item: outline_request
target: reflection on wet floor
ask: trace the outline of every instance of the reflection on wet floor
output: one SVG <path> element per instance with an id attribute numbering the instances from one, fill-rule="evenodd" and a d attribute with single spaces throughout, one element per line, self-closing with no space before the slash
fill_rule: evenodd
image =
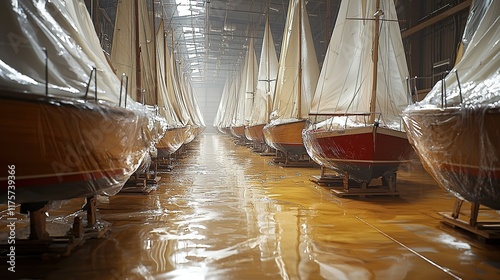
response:
<path id="1" fill-rule="evenodd" d="M 56 260 L 18 260 L 18 277 L 54 279 L 461 279 L 500 279 L 500 246 L 481 243 L 471 236 L 441 224 L 439 212 L 452 210 L 454 200 L 452 196 L 440 189 L 419 165 L 406 167 L 398 173 L 399 197 L 340 198 L 331 194 L 327 187 L 320 187 L 309 181 L 309 176 L 319 174 L 319 168 L 284 168 L 270 163 L 272 158 L 253 154 L 248 148 L 234 145 L 229 137 L 217 134 L 203 134 L 190 145 L 187 157 L 177 160 L 172 172 L 163 174 L 158 189 L 148 195 L 124 194 L 98 200 L 100 219 L 112 224 L 109 237 L 88 241 L 69 256 Z M 81 206 L 82 200 L 74 200 L 51 214 L 68 213 Z"/>

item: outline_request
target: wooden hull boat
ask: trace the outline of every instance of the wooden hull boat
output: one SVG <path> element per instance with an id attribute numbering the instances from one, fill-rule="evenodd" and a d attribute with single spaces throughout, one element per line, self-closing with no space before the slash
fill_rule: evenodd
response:
<path id="1" fill-rule="evenodd" d="M 246 126 L 245 129 L 245 135 L 247 139 L 254 142 L 263 143 L 265 142 L 265 139 L 263 129 L 265 125 L 266 124 L 258 124 L 260 125 Z"/>
<path id="2" fill-rule="evenodd" d="M 500 164 L 498 160 L 500 153 L 500 130 L 498 125 L 500 121 L 500 109 L 470 108 L 465 108 L 424 109 L 405 112 L 405 125 L 410 135 L 422 135 L 412 138 L 412 144 L 420 157 L 425 168 L 443 188 L 449 191 L 458 197 L 496 209 L 500 209 Z"/>
<path id="3" fill-rule="evenodd" d="M 408 103 L 405 91 L 405 78 L 409 76 L 396 12 L 393 0 L 361 1 L 346 1 L 341 2 L 336 22 L 311 106 L 311 115 L 322 118 L 327 116 L 327 120 L 319 121 L 304 132 L 304 141 L 310 156 L 320 165 L 334 169 L 341 174 L 364 183 L 380 177 L 392 180 L 400 164 L 409 161 L 412 150 L 406 135 L 402 129 L 400 113 Z"/>
<path id="4" fill-rule="evenodd" d="M 92 196 L 98 194 L 112 195 L 119 191 L 147 154 L 150 144 L 149 133 L 143 130 L 148 124 L 148 118 L 134 111 L 122 108 L 69 99 L 60 99 L 45 97 L 10 97 L 8 92 L 0 92 L 0 116 L 3 132 L 6 137 L 1 137 L 2 156 L 0 161 L 3 166 L 15 165 L 15 191 L 16 203 L 41 202 Z M 7 198 L 7 177 L 1 177 L 0 203 L 5 203 Z"/>
<path id="5" fill-rule="evenodd" d="M 229 127 L 217 127 L 218 131 L 222 133 L 227 135 L 231 135 L 231 131 Z"/>
<path id="6" fill-rule="evenodd" d="M 373 179 L 378 178 L 387 173 L 396 172 L 399 166 L 403 163 L 409 162 L 410 157 L 412 153 L 412 148 L 407 139 L 405 132 L 374 126 L 367 126 L 363 127 L 329 131 L 321 130 L 305 130 L 303 134 L 303 139 L 309 155 L 318 163 L 323 166 L 336 170 L 341 173 L 348 172 L 350 178 L 360 181 L 369 182 Z"/>
<path id="7" fill-rule="evenodd" d="M 306 127 L 307 123 L 306 120 L 296 120 L 298 121 L 280 123 L 278 124 L 268 124 L 263 128 L 263 132 L 265 136 L 265 140 L 267 144 L 271 147 L 284 153 L 290 156 L 294 155 L 299 157 L 307 152 L 302 139 L 302 130 Z"/>
<path id="8" fill-rule="evenodd" d="M 473 1 L 473 5 L 466 25 L 462 42 L 464 51 L 462 56 L 445 78 L 437 82 L 424 99 L 407 107 L 403 112 L 403 118 L 408 136 L 424 166 L 440 186 L 461 200 L 466 200 L 477 205 L 481 204 L 500 211 L 500 108 L 499 104 L 500 96 L 499 82 L 500 78 L 500 61 L 498 57 L 500 50 L 498 40 L 500 33 L 499 17 L 500 1 Z"/>
<path id="9" fill-rule="evenodd" d="M 245 127 L 243 126 L 231 126 L 230 128 L 231 134 L 235 137 L 240 139 L 241 138 L 245 138 Z"/>
<path id="10" fill-rule="evenodd" d="M 162 158 L 167 157 L 177 151 L 183 144 L 187 136 L 186 132 L 188 128 L 186 127 L 180 127 L 176 128 L 168 129 L 165 134 L 160 140 L 156 146 L 158 150 L 158 157 Z"/>

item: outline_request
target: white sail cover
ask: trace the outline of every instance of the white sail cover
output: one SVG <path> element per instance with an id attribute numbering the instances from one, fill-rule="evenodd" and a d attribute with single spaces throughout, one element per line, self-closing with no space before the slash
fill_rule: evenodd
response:
<path id="1" fill-rule="evenodd" d="M 251 117 L 250 125 L 267 124 L 270 111 L 269 104 L 273 99 L 276 82 L 276 78 L 278 70 L 278 60 L 268 19 L 266 22 L 263 40 L 258 71 L 258 78 L 254 100 L 254 105 Z"/>
<path id="2" fill-rule="evenodd" d="M 373 53 L 374 27 L 375 21 L 373 16 L 376 11 L 375 1 L 350 1 L 344 0 L 341 4 L 337 19 L 324 62 L 311 106 L 311 114 L 320 114 L 369 113 L 373 79 Z M 393 0 L 380 0 L 380 8 L 384 14 L 381 16 L 378 57 L 377 86 L 375 112 L 382 114 L 382 121 L 388 125 L 393 122 L 400 126 L 400 113 L 408 104 L 406 93 L 406 79 L 408 72 L 401 35 Z"/>
<path id="3" fill-rule="evenodd" d="M 236 115 L 237 101 L 237 95 L 240 82 L 240 77 L 239 73 L 237 73 L 230 79 L 230 84 L 228 90 L 228 95 L 226 107 L 222 113 L 222 118 L 221 127 L 224 128 L 228 128 L 232 125 L 234 118 L 235 113 Z"/>
<path id="4" fill-rule="evenodd" d="M 240 71 L 240 78 L 236 88 L 236 105 L 231 124 L 231 126 L 238 127 L 244 125 L 246 104 L 246 85 L 248 65 L 248 54 L 245 57 L 244 63 Z"/>
<path id="5" fill-rule="evenodd" d="M 100 100 L 118 104 L 120 99 L 120 81 L 114 74 L 106 60 L 85 5 L 82 1 L 71 1 L 67 2 L 59 1 L 2 1 L 0 12 L 3 24 L 0 24 L 0 32 L 5 35 L 10 44 L 0 44 L 0 88 L 15 90 L 20 93 L 45 95 L 46 80 L 45 78 L 46 56 L 48 61 L 48 95 L 75 98 L 84 98 L 92 67 L 97 68 L 98 91 L 96 97 Z M 92 77 L 88 91 L 88 96 L 93 98 L 95 81 Z M 127 107 L 140 109 L 142 106 L 128 99 Z M 123 107 L 125 95 L 122 100 Z"/>
<path id="6" fill-rule="evenodd" d="M 184 90 L 183 91 L 185 95 L 186 106 L 188 110 L 190 116 L 192 120 L 195 125 L 201 128 L 205 128 L 205 123 L 199 105 L 195 96 L 194 91 L 190 78 L 187 74 L 183 72 L 180 82 L 181 86 Z"/>
<path id="7" fill-rule="evenodd" d="M 142 1 L 138 1 L 137 5 L 139 22 L 135 23 L 135 10 L 136 6 L 134 1 L 118 1 L 117 6 L 115 24 L 111 54 L 111 61 L 118 77 L 125 75 L 128 79 L 127 94 L 137 101 L 142 103 L 142 100 L 138 100 L 137 92 L 138 90 L 144 93 L 154 91 L 153 80 L 153 59 L 154 55 L 153 50 L 153 44 L 148 42 L 152 42 L 154 36 L 149 19 L 146 3 Z M 141 51 L 137 54 L 135 41 L 138 40 Z M 139 33 L 139 38 L 136 38 L 136 31 L 135 33 L 136 24 L 138 25 Z M 138 84 L 137 73 L 140 69 L 140 87 Z M 140 58 L 140 65 L 136 65 L 136 59 L 139 54 Z"/>
<path id="8" fill-rule="evenodd" d="M 251 36 L 247 52 L 247 58 L 246 60 L 247 64 L 245 86 L 244 119 L 244 124 L 246 125 L 250 124 L 251 120 L 252 112 L 253 112 L 255 95 L 257 83 L 258 72 L 258 68 L 254 45 L 254 38 Z"/>
<path id="9" fill-rule="evenodd" d="M 307 118 L 309 113 L 313 93 L 314 95 L 319 74 L 319 68 L 311 32 L 306 6 L 304 0 L 290 0 L 289 6 L 282 44 L 279 62 L 279 67 L 273 104 L 273 112 L 274 118 L 283 120 L 297 118 Z M 299 90 L 299 75 L 301 72 L 301 87 Z M 297 105 L 300 99 L 301 105 Z"/>
<path id="10" fill-rule="evenodd" d="M 219 102 L 218 109 L 214 118 L 213 125 L 215 127 L 217 127 L 222 128 L 222 124 L 225 111 L 227 106 L 229 95 L 230 79 L 227 79 L 224 86 L 220 101 Z"/>
<path id="11" fill-rule="evenodd" d="M 168 73 L 170 66 L 170 56 L 168 52 L 168 49 L 165 43 L 165 33 L 163 21 L 161 21 L 157 34 L 157 41 L 156 39 L 157 47 L 156 49 L 157 53 L 157 79 L 158 77 L 157 86 L 157 100 L 156 104 L 158 108 L 159 113 L 166 119 L 169 128 L 177 127 L 182 127 L 183 125 L 175 111 L 173 107 L 175 103 L 171 101 L 168 93 L 167 84 L 167 79 L 169 79 Z"/>

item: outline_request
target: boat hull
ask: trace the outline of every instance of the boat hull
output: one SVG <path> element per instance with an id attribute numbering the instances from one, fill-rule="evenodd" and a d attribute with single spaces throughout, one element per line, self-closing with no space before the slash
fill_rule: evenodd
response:
<path id="1" fill-rule="evenodd" d="M 348 172 L 350 177 L 358 181 L 370 182 L 372 180 L 380 177 L 387 173 L 396 172 L 399 166 L 403 163 L 408 162 L 412 153 L 412 148 L 408 141 L 404 132 L 379 127 L 367 126 L 368 127 L 345 129 L 347 130 L 305 130 L 303 133 L 303 139 L 309 155 L 313 160 L 322 166 L 338 171 L 340 173 Z"/>
<path id="2" fill-rule="evenodd" d="M 148 122 L 147 117 L 131 110 L 106 105 L 51 98 L 10 98 L 3 95 L 0 99 L 0 117 L 4 134 L 0 139 L 2 150 L 0 162 L 3 166 L 15 166 L 15 181 L 9 183 L 8 177 L 0 177 L 0 203 L 6 203 L 8 186 L 15 182 L 15 202 L 20 203 L 70 199 L 77 197 L 85 197 L 101 194 L 113 195 L 118 192 L 131 175 L 138 167 L 148 153 L 151 141 L 151 136 L 146 129 Z"/>
<path id="3" fill-rule="evenodd" d="M 246 126 L 245 129 L 245 135 L 247 139 L 254 142 L 263 143 L 265 142 L 265 139 L 263 129 L 265 125 L 266 124 L 260 124 L 258 125 L 250 126 Z"/>
<path id="4" fill-rule="evenodd" d="M 217 127 L 218 131 L 223 134 L 227 135 L 231 135 L 231 131 L 229 127 Z"/>
<path id="5" fill-rule="evenodd" d="M 187 133 L 188 127 L 180 127 L 178 128 L 173 128 L 166 131 L 164 136 L 159 141 L 156 146 L 158 150 L 158 157 L 162 158 L 167 157 L 177 151 L 181 147 L 188 136 Z"/>
<path id="6" fill-rule="evenodd" d="M 245 127 L 243 126 L 231 126 L 230 129 L 232 135 L 237 138 L 245 138 Z"/>
<path id="7" fill-rule="evenodd" d="M 263 131 L 265 138 L 266 143 L 271 147 L 284 153 L 288 155 L 296 155 L 300 156 L 306 153 L 306 148 L 304 147 L 304 143 L 302 139 L 302 130 L 306 128 L 307 123 L 306 120 L 298 120 L 298 121 L 276 124 L 268 124 L 264 126 Z"/>
<path id="8" fill-rule="evenodd" d="M 485 205 L 494 209 L 500 210 L 500 131 L 499 127 L 500 119 L 500 109 L 468 108 L 448 108 L 433 110 L 429 109 L 404 112 L 404 121 L 410 141 L 420 158 L 426 170 L 432 175 L 439 185 L 461 199 Z"/>

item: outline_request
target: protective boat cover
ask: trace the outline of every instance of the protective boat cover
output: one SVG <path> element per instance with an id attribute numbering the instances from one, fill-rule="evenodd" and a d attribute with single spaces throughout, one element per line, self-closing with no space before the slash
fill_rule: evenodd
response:
<path id="1" fill-rule="evenodd" d="M 102 194 L 114 195 L 147 157 L 163 129 L 157 127 L 158 120 L 151 109 L 135 102 L 126 95 L 125 84 L 116 76 L 103 53 L 93 25 L 83 1 L 39 0 L 0 0 L 0 33 L 5 35 L 0 38 L 0 117 L 5 137 L 0 140 L 2 155 L 0 161 L 3 166 L 11 165 L 15 166 L 16 203 L 58 200 Z M 5 203 L 8 184 L 7 177 L 1 177 L 0 203 Z"/>
<path id="2" fill-rule="evenodd" d="M 440 186 L 453 194 L 458 198 L 485 205 L 495 209 L 500 209 L 500 72 L 500 1 L 486 0 L 484 1 L 474 1 L 465 30 L 463 40 L 464 52 L 461 59 L 447 76 L 436 84 L 423 100 L 409 106 L 402 112 L 408 137 L 426 169 L 434 178 Z"/>

